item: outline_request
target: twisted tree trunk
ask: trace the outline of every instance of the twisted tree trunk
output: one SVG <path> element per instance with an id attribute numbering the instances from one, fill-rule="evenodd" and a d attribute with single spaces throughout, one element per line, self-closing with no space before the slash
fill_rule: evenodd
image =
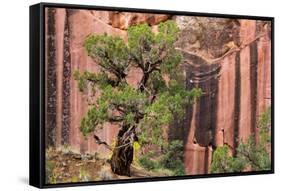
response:
<path id="1" fill-rule="evenodd" d="M 114 173 L 120 175 L 131 176 L 130 171 L 130 167 L 133 160 L 133 142 L 135 139 L 135 135 L 134 131 L 130 128 L 123 127 L 119 132 L 117 137 L 117 141 L 113 150 L 113 152 L 111 160 L 111 168 Z"/>

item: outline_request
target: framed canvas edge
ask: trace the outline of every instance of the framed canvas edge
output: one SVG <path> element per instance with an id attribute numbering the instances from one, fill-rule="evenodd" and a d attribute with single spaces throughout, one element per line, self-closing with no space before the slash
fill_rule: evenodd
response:
<path id="1" fill-rule="evenodd" d="M 274 140 L 274 76 L 275 71 L 274 70 L 274 17 L 263 16 L 241 15 L 229 14 L 207 13 L 180 11 L 132 8 L 88 5 L 67 4 L 55 3 L 49 3 L 43 2 L 41 3 L 30 6 L 30 33 L 29 37 L 30 43 L 30 78 L 29 115 L 29 136 L 29 184 L 36 187 L 41 188 L 71 187 L 76 186 L 103 185 L 110 184 L 127 183 L 148 182 L 157 181 L 180 180 L 200 178 L 213 178 L 224 177 L 241 176 L 254 175 L 273 174 L 275 169 Z M 109 11 L 117 11 L 136 12 L 147 13 L 170 14 L 190 16 L 229 18 L 271 21 L 271 114 L 271 169 L 262 171 L 241 172 L 208 174 L 189 175 L 181 176 L 157 177 L 140 178 L 117 180 L 83 182 L 71 183 L 45 184 L 45 125 L 44 121 L 45 119 L 45 62 L 45 23 L 45 7 L 81 9 L 91 9 Z M 35 22 L 32 18 L 31 11 L 40 17 Z M 32 36 L 32 30 L 38 30 L 39 32 L 36 37 Z M 38 114 L 34 114 L 33 111 L 38 111 Z M 37 95 L 40 99 L 35 99 Z M 37 76 L 35 78 L 36 72 L 38 72 Z"/>
<path id="2" fill-rule="evenodd" d="M 30 66 L 29 71 L 29 83 L 30 87 L 29 92 L 29 184 L 33 186 L 41 188 L 43 187 L 42 180 L 43 180 L 42 173 L 42 147 L 42 132 L 43 126 L 41 125 L 42 109 L 41 101 L 42 97 L 42 91 L 41 93 L 42 85 L 42 79 L 41 72 L 43 63 L 41 58 L 42 54 L 42 45 L 41 41 L 42 37 L 41 27 L 42 19 L 41 10 L 42 4 L 36 4 L 31 6 L 30 5 L 29 14 L 29 29 L 30 27 L 29 36 L 29 49 L 30 53 L 29 58 L 29 62 Z"/>

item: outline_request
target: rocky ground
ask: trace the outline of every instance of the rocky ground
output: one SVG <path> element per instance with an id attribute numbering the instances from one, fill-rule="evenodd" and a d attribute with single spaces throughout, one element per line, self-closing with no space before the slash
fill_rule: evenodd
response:
<path id="1" fill-rule="evenodd" d="M 110 166 L 109 159 L 103 158 L 98 155 L 98 153 L 92 154 L 81 154 L 70 151 L 49 149 L 46 152 L 46 182 L 51 184 L 60 183 L 78 182 L 97 181 L 106 180 L 123 179 L 140 178 L 161 176 L 165 176 L 165 174 L 150 172 L 138 166 L 133 164 L 131 168 L 131 177 L 117 175 L 112 172 Z"/>

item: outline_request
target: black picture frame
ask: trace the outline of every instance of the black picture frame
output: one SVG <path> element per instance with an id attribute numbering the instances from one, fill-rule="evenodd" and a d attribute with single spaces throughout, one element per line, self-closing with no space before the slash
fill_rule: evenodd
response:
<path id="1" fill-rule="evenodd" d="M 29 147 L 29 184 L 36 187 L 41 188 L 66 187 L 71 186 L 99 185 L 102 184 L 130 183 L 135 182 L 160 181 L 175 180 L 184 179 L 205 178 L 249 175 L 268 174 L 274 173 L 274 90 L 274 18 L 272 17 L 241 15 L 222 14 L 208 13 L 200 13 L 179 11 L 144 9 L 117 7 L 110 7 L 86 5 L 63 4 L 51 3 L 40 3 L 35 5 L 30 6 L 30 64 L 30 105 L 29 114 L 30 118 Z M 45 116 L 45 71 L 44 73 L 45 65 L 45 24 L 45 7 L 65 8 L 78 9 L 113 11 L 120 11 L 146 13 L 157 13 L 177 15 L 196 16 L 227 18 L 258 20 L 268 21 L 271 22 L 271 72 L 271 124 L 271 169 L 263 171 L 256 171 L 237 173 L 223 173 L 199 175 L 174 176 L 168 177 L 146 178 L 119 180 L 112 180 L 88 182 L 70 183 L 46 184 L 45 181 L 45 130 L 44 126 Z"/>

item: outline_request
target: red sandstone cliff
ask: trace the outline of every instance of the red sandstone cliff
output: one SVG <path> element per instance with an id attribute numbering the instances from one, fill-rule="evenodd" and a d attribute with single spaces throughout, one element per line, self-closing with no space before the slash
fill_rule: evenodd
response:
<path id="1" fill-rule="evenodd" d="M 80 120 L 87 110 L 87 98 L 78 91 L 77 83 L 72 76 L 73 71 L 78 70 L 98 71 L 99 67 L 88 56 L 83 47 L 83 40 L 89 35 L 106 33 L 120 36 L 126 40 L 126 29 L 133 24 L 146 22 L 153 26 L 170 18 L 175 19 L 181 30 L 178 46 L 183 52 L 187 88 L 198 87 L 202 88 L 204 94 L 197 103 L 187 108 L 185 119 L 175 122 L 171 125 L 169 134 L 170 138 L 181 138 L 185 144 L 185 166 L 187 174 L 203 174 L 208 172 L 212 156 L 212 151 L 215 147 L 227 144 L 234 150 L 237 145 L 237 138 L 245 140 L 250 134 L 257 132 L 257 120 L 259 115 L 270 104 L 271 86 L 270 72 L 271 58 L 271 40 L 269 35 L 270 27 L 269 23 L 251 20 L 210 19 L 204 18 L 148 14 L 126 13 L 99 11 L 54 9 L 48 8 L 45 16 L 46 68 L 46 144 L 52 146 L 69 145 L 78 151 L 85 152 L 106 152 L 105 148 L 96 145 L 93 138 L 84 139 L 79 129 Z M 109 125 L 98 133 L 102 139 L 112 143 L 118 129 L 114 125 Z M 141 74 L 137 71 L 131 71 L 127 81 L 134 85 Z M 200 27 L 207 26 L 207 31 L 203 31 Z"/>
<path id="2" fill-rule="evenodd" d="M 199 41 L 203 47 L 197 47 L 192 50 L 192 44 L 182 44 L 185 61 L 188 66 L 187 71 L 187 87 L 200 87 L 204 91 L 204 95 L 200 99 L 193 107 L 188 109 L 186 122 L 188 130 L 186 133 L 187 138 L 185 146 L 185 166 L 188 174 L 203 174 L 209 172 L 209 166 L 211 162 L 212 152 L 215 147 L 227 144 L 234 152 L 239 140 L 246 140 L 250 134 L 256 134 L 258 117 L 270 103 L 271 81 L 270 77 L 271 59 L 271 42 L 268 33 L 270 29 L 270 25 L 266 23 L 257 22 L 253 20 L 238 20 L 232 23 L 228 20 L 221 24 L 225 27 L 220 29 L 220 26 L 214 26 L 212 31 L 208 31 L 200 36 L 206 35 L 206 39 L 216 40 L 221 42 L 210 47 L 205 47 L 209 44 Z M 201 24 L 209 25 L 209 20 L 201 20 Z M 223 52 L 218 52 L 226 47 L 225 45 L 230 46 Z M 224 36 L 228 33 L 229 36 Z"/>

